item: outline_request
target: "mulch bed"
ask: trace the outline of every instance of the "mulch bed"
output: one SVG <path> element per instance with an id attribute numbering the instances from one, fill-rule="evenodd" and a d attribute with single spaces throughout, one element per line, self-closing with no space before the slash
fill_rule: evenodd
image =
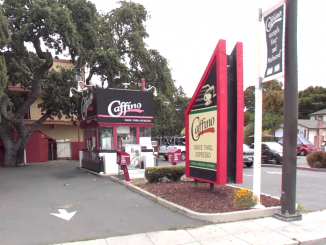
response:
<path id="1" fill-rule="evenodd" d="M 146 183 L 138 183 L 137 186 L 157 196 L 166 200 L 177 204 L 194 211 L 204 213 L 219 213 L 237 211 L 242 210 L 246 210 L 249 208 L 235 208 L 233 205 L 233 193 L 236 188 L 229 186 L 219 186 L 215 185 L 213 192 L 210 192 L 209 185 L 208 183 L 199 183 L 195 184 L 194 181 L 182 181 L 174 182 Z M 272 197 L 264 195 L 261 195 L 260 201 L 265 207 L 280 206 L 280 201 Z"/>

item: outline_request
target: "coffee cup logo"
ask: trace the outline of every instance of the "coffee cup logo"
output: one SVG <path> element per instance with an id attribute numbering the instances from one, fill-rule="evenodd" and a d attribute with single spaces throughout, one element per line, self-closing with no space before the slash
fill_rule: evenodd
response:
<path id="1" fill-rule="evenodd" d="M 202 87 L 202 90 L 205 89 L 207 90 L 205 92 L 203 98 L 205 102 L 205 106 L 207 106 L 213 103 L 212 99 L 216 96 L 215 90 L 215 86 L 213 85 L 210 86 L 209 84 L 206 85 Z"/>

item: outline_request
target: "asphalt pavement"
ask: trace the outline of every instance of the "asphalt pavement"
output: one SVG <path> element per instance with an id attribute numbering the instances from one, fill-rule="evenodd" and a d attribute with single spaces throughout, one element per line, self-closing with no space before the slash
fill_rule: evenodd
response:
<path id="1" fill-rule="evenodd" d="M 165 208 L 151 201 L 108 179 L 95 176 L 77 169 L 78 161 L 71 161 L 67 162 L 56 162 L 16 168 L 0 168 L 0 245 L 27 245 L 50 244 L 72 241 L 85 240 L 140 233 L 204 225 L 206 222 L 195 220 Z M 62 219 L 52 214 L 61 215 Z M 69 221 L 62 218 L 68 218 L 72 216 Z"/>
<path id="2" fill-rule="evenodd" d="M 72 241 L 89 240 L 110 237 L 167 230 L 171 230 L 201 226 L 208 223 L 189 218 L 165 208 L 151 201 L 108 179 L 95 176 L 77 169 L 78 161 L 69 161 L 67 162 L 55 162 L 39 163 L 24 167 L 16 168 L 0 168 L 0 245 L 26 245 L 51 244 Z M 324 189 L 326 177 L 326 172 L 315 172 L 298 170 L 297 193 L 297 201 L 308 210 L 326 209 L 324 202 L 326 194 Z M 281 188 L 281 168 L 262 167 L 262 193 L 279 196 Z M 241 186 L 251 189 L 252 184 L 252 168 L 244 168 L 244 182 Z M 307 166 L 304 157 L 298 157 L 298 166 Z M 170 165 L 167 161 L 159 160 L 159 166 Z M 184 162 L 177 164 L 184 166 Z"/>

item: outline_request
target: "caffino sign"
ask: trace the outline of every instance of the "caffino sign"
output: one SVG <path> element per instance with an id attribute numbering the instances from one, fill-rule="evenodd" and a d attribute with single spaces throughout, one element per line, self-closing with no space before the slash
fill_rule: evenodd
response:
<path id="1" fill-rule="evenodd" d="M 122 102 L 119 100 L 113 100 L 108 106 L 108 114 L 113 117 L 118 117 L 126 115 L 126 113 L 131 112 L 142 113 L 145 111 L 140 108 L 142 108 L 142 104 L 140 103 L 135 103 L 131 104 L 131 102 Z"/>
<path id="2" fill-rule="evenodd" d="M 87 124 L 96 122 L 99 123 L 115 123 L 152 124 L 154 116 L 153 99 L 153 93 L 144 91 L 140 91 L 115 89 L 109 89 L 95 88 L 83 94 L 81 109 L 81 113 L 82 124 Z"/>
<path id="3" fill-rule="evenodd" d="M 209 166 L 216 165 L 216 153 L 217 121 L 217 114 L 216 107 L 213 107 L 208 110 L 200 110 L 192 111 L 189 117 L 189 155 L 190 165 L 195 168 L 203 168 L 197 164 L 202 164 L 202 162 L 213 163 Z"/>
<path id="4" fill-rule="evenodd" d="M 195 117 L 192 123 L 191 128 L 191 134 L 192 138 L 194 141 L 198 141 L 200 137 L 201 136 L 207 133 L 214 133 L 215 131 L 214 124 L 215 126 L 215 119 L 216 118 L 212 117 L 208 119 L 204 118 L 200 119 L 199 115 L 198 117 Z"/>

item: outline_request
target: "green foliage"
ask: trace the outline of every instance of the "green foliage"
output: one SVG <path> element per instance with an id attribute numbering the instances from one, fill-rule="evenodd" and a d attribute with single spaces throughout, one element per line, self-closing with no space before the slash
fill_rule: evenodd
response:
<path id="1" fill-rule="evenodd" d="M 161 167 L 147 167 L 145 170 L 145 177 L 149 182 L 153 183 L 162 181 L 164 177 L 172 181 L 178 181 L 185 173 L 185 167 L 183 166 L 163 166 Z"/>
<path id="2" fill-rule="evenodd" d="M 249 86 L 244 92 L 244 100 L 245 108 L 247 109 L 247 113 L 248 112 L 254 113 L 255 109 L 255 86 Z"/>
<path id="3" fill-rule="evenodd" d="M 5 59 L 3 56 L 0 56 L 0 98 L 2 94 L 5 87 L 7 83 L 7 69 Z"/>
<path id="4" fill-rule="evenodd" d="M 144 39 L 148 37 L 145 27 L 145 21 L 149 18 L 146 9 L 141 5 L 133 2 L 125 1 L 119 1 L 120 6 L 109 13 L 104 13 L 96 18 L 96 26 L 94 23 L 94 28 L 97 33 L 91 36 L 95 41 L 89 42 L 87 35 L 83 35 L 84 42 L 83 46 L 84 53 L 77 61 L 78 66 L 82 67 L 86 65 L 91 70 L 86 80 L 88 84 L 93 75 L 99 75 L 103 81 L 102 85 L 104 85 L 104 80 L 108 82 L 109 87 L 122 88 L 122 83 L 133 82 L 137 85 L 142 77 L 147 77 L 142 74 L 146 66 L 150 60 L 150 53 L 145 44 Z M 94 42 L 94 47 L 87 45 Z"/>
<path id="5" fill-rule="evenodd" d="M 68 53 L 73 61 L 77 58 L 84 57 L 85 51 L 94 46 L 95 42 L 96 31 L 94 24 L 98 16 L 95 5 L 90 2 L 78 0 L 63 0 L 59 1 L 47 0 L 30 1 L 24 0 L 19 1 L 13 0 L 4 0 L 3 5 L 4 14 L 8 22 L 13 40 L 7 44 L 7 50 L 4 54 L 7 62 L 9 81 L 14 85 L 18 84 L 24 88 L 32 91 L 27 98 L 18 98 L 12 93 L 7 93 L 14 106 L 16 112 L 21 108 L 20 113 L 25 115 L 27 108 L 36 100 L 41 87 L 44 91 L 43 98 L 45 102 L 40 105 L 43 112 L 47 112 L 49 117 L 58 116 L 58 110 L 64 109 L 62 113 L 66 112 L 65 108 L 70 108 L 72 103 L 66 103 L 62 107 L 58 101 L 64 101 L 68 99 L 69 89 L 64 84 L 68 82 L 65 80 L 60 83 L 53 81 L 53 84 L 64 87 L 56 88 L 51 85 L 51 81 L 47 81 L 47 76 L 53 76 L 53 74 L 47 75 L 53 63 L 53 58 L 51 54 L 46 51 L 50 48 L 56 54 Z M 32 44 L 33 52 L 27 51 L 26 43 Z M 65 79 L 67 76 L 63 74 L 57 76 Z M 40 43 L 44 44 L 44 50 Z M 53 89 L 45 89 L 50 86 Z M 59 89 L 61 92 L 57 93 Z"/>
<path id="6" fill-rule="evenodd" d="M 247 112 L 244 112 L 244 122 L 245 126 L 249 124 L 254 121 L 254 112 L 249 111 L 245 111 Z"/>
<path id="7" fill-rule="evenodd" d="M 275 114 L 271 112 L 265 112 L 263 115 L 263 131 L 266 132 L 275 126 L 283 120 L 283 116 L 281 115 Z"/>
<path id="8" fill-rule="evenodd" d="M 270 90 L 278 91 L 282 91 L 283 89 L 283 83 L 281 82 L 276 81 L 278 80 L 271 80 L 273 81 L 265 82 L 263 83 L 262 87 L 264 92 L 267 91 L 272 91 Z"/>
<path id="9" fill-rule="evenodd" d="M 154 135 L 173 130 L 182 131 L 183 113 L 187 99 L 181 88 L 177 89 L 172 78 L 168 62 L 157 50 L 148 50 L 144 39 L 148 37 L 145 23 L 150 17 L 143 5 L 129 1 L 119 1 L 120 6 L 109 13 L 98 14 L 95 6 L 91 1 L 81 0 L 4 0 L 0 17 L 0 44 L 3 51 L 0 57 L 0 87 L 5 88 L 6 72 L 10 82 L 14 85 L 19 85 L 30 92 L 19 96 L 6 90 L 0 101 L 1 110 L 6 126 L 13 125 L 19 132 L 18 140 L 14 141 L 6 130 L 0 132 L 8 148 L 10 142 L 15 151 L 26 143 L 30 133 L 47 119 L 55 117 L 61 118 L 65 116 L 73 120 L 73 116 L 77 111 L 77 96 L 69 100 L 69 87 L 75 87 L 75 79 L 69 70 L 52 71 L 54 55 L 65 55 L 70 58 L 76 68 L 87 68 L 88 74 L 86 81 L 87 85 L 95 74 L 101 77 L 103 86 L 105 80 L 110 88 L 123 88 L 122 83 L 132 83 L 130 89 L 140 89 L 141 79 L 145 77 L 147 87 L 155 86 L 159 95 L 154 102 L 156 122 L 164 126 L 153 129 Z M 24 117 L 33 103 L 39 98 L 42 89 L 42 103 L 38 105 L 43 115 L 30 126 L 24 125 Z M 7 64 L 7 73 L 4 65 Z"/>
<path id="10" fill-rule="evenodd" d="M 254 138 L 250 137 L 249 139 L 249 136 L 254 135 L 254 122 L 250 122 L 249 124 L 245 126 L 244 135 L 244 142 L 245 144 L 250 145 L 254 142 Z"/>
<path id="11" fill-rule="evenodd" d="M 0 49 L 2 49 L 10 40 L 10 34 L 8 28 L 8 24 L 6 19 L 3 14 L 2 7 L 1 3 L 0 6 Z M 4 57 L 1 53 L 0 56 L 0 96 L 1 98 L 4 88 L 6 87 L 8 78 L 7 77 L 7 71 L 6 62 Z"/>
<path id="12" fill-rule="evenodd" d="M 51 111 L 51 117 L 57 116 L 60 120 L 64 116 L 69 119 L 74 120 L 74 115 L 77 115 L 78 111 L 78 101 L 80 97 L 79 94 L 76 94 L 71 98 L 68 96 L 70 87 L 77 87 L 77 83 L 73 80 L 75 75 L 73 71 L 69 69 L 60 68 L 59 71 L 52 70 L 48 72 L 44 78 L 42 85 L 42 89 L 44 92 L 42 95 L 42 102 L 37 106 L 42 109 L 43 112 L 47 111 Z"/>
<path id="13" fill-rule="evenodd" d="M 180 86 L 175 94 L 173 105 L 174 109 L 174 114 L 173 119 L 174 117 L 172 128 L 173 129 L 171 135 L 176 135 L 180 134 L 184 127 L 184 113 L 190 100 L 190 98 L 186 97 L 186 95 L 183 90 Z"/>
<path id="14" fill-rule="evenodd" d="M 244 99 L 245 99 L 244 103 L 247 110 L 248 111 L 253 113 L 255 110 L 255 86 L 249 86 L 244 92 Z M 283 85 L 282 83 L 275 80 L 271 80 L 273 81 L 266 82 L 262 84 L 263 93 L 263 97 L 270 91 L 282 91 Z M 263 104 L 264 108 L 265 110 L 265 106 Z"/>
<path id="15" fill-rule="evenodd" d="M 283 90 L 270 90 L 265 92 L 264 91 L 263 100 L 263 112 L 274 113 L 272 114 L 279 115 L 283 115 L 283 107 L 284 95 Z"/>
<path id="16" fill-rule="evenodd" d="M 310 167 L 315 168 L 326 168 L 326 152 L 318 151 L 314 151 L 316 152 L 312 152 L 306 156 L 307 162 Z"/>
<path id="17" fill-rule="evenodd" d="M 309 119 L 309 114 L 321 110 L 326 109 L 326 88 L 325 88 L 321 86 L 315 86 L 317 87 L 310 86 L 304 90 L 299 92 L 298 105 L 299 103 L 299 118 L 302 119 Z"/>
<path id="18" fill-rule="evenodd" d="M 0 48 L 3 48 L 7 43 L 10 39 L 10 35 L 8 27 L 7 19 L 5 17 L 3 13 L 2 6 L 2 4 L 0 4 Z"/>
<path id="19" fill-rule="evenodd" d="M 283 120 L 283 103 L 284 97 L 282 87 L 283 89 L 283 84 L 275 80 L 269 82 L 263 83 L 262 87 L 263 91 L 263 109 L 262 128 L 263 132 L 270 133 L 272 128 L 277 124 Z M 244 142 L 249 145 L 254 142 L 254 138 L 249 138 L 247 137 L 254 134 L 254 122 L 255 100 L 255 87 L 251 86 L 246 89 L 244 93 L 245 97 L 245 106 L 247 110 L 245 113 L 245 123 Z"/>
<path id="20" fill-rule="evenodd" d="M 262 127 L 262 131 L 266 133 L 271 133 L 271 129 L 279 123 L 282 122 L 283 118 L 281 115 L 274 114 L 270 112 L 265 112 L 263 115 L 263 121 L 262 119 L 263 124 Z M 249 138 L 249 136 L 254 135 L 254 121 L 252 121 L 252 122 L 245 126 L 244 135 L 244 143 L 249 145 L 254 142 L 254 138 Z"/>
<path id="21" fill-rule="evenodd" d="M 163 57 L 160 54 L 157 50 L 148 50 L 149 54 L 148 59 L 146 63 L 142 72 L 142 76 L 145 77 L 148 84 L 157 88 L 159 94 L 163 94 L 169 102 L 173 102 L 176 93 L 182 95 L 183 91 L 178 92 L 175 86 L 171 75 L 171 71 L 169 67 L 168 61 Z"/>
<path id="22" fill-rule="evenodd" d="M 258 199 L 257 198 L 253 193 L 253 192 L 247 189 L 235 189 L 234 192 L 233 203 L 235 208 L 250 208 L 257 204 L 258 203 Z"/>
<path id="23" fill-rule="evenodd" d="M 179 135 L 184 127 L 184 112 L 190 100 L 185 94 L 182 88 L 183 87 L 179 87 L 174 94 L 173 98 L 170 100 L 164 95 L 160 95 L 155 99 L 154 108 L 155 113 L 154 120 L 154 125 L 152 129 L 152 136 Z"/>

